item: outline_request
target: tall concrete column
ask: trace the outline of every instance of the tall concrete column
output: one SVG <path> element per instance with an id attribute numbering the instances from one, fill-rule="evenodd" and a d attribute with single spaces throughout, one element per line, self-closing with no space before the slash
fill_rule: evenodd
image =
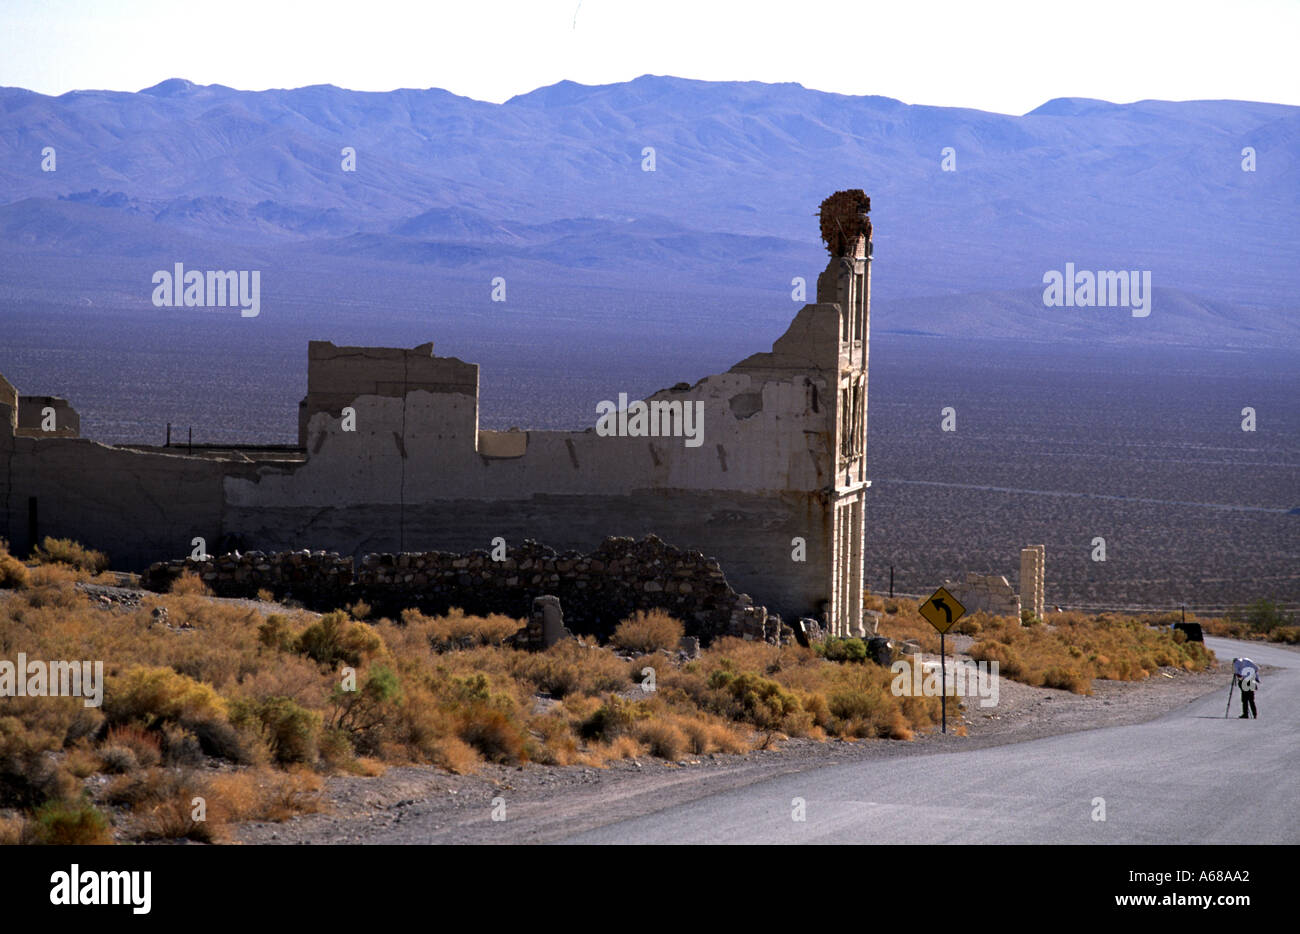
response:
<path id="1" fill-rule="evenodd" d="M 1045 610 L 1045 545 L 1034 545 L 1023 548 L 1021 552 L 1020 595 L 1022 609 L 1031 610 L 1036 618 L 1043 619 Z"/>
<path id="2" fill-rule="evenodd" d="M 867 376 L 871 240 L 870 201 L 861 190 L 838 191 L 821 203 L 821 232 L 831 257 L 825 271 L 818 277 L 818 302 L 837 305 L 840 317 L 838 357 L 831 456 L 834 472 L 829 508 L 833 526 L 831 578 L 826 589 L 830 597 L 827 624 L 829 632 L 841 637 L 859 634 L 863 618 L 864 544 L 866 472 Z"/>

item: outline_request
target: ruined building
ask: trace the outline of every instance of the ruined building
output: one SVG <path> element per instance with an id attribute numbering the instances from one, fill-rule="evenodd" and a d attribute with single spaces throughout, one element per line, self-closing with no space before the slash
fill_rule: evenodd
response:
<path id="1" fill-rule="evenodd" d="M 804 306 L 769 352 L 755 353 L 721 374 L 665 389 L 619 413 L 617 434 L 592 427 L 581 431 L 490 431 L 479 428 L 478 365 L 435 355 L 432 343 L 405 350 L 310 343 L 307 395 L 300 405 L 298 446 L 199 448 L 101 444 L 80 437 L 75 412 L 61 399 L 23 396 L 0 378 L 0 534 L 21 554 L 47 535 L 72 538 L 109 553 L 115 567 L 141 569 L 150 562 L 191 554 L 199 537 L 208 551 L 324 549 L 357 556 L 371 552 L 487 549 L 498 536 L 511 547 L 531 538 L 557 549 L 594 550 L 607 535 L 658 538 L 717 558 L 732 585 L 785 618 L 817 617 L 834 633 L 853 633 L 861 623 L 871 234 L 869 201 L 861 191 L 839 192 L 822 203 L 821 226 L 831 259 L 817 281 L 816 302 Z M 683 437 L 684 422 L 696 412 L 696 437 Z"/>

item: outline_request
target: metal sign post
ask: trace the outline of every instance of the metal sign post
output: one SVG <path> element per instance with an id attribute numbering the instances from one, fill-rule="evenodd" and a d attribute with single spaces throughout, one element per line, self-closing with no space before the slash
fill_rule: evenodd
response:
<path id="1" fill-rule="evenodd" d="M 945 633 L 940 632 L 941 650 L 941 698 L 942 720 L 941 731 L 946 734 L 946 664 Z"/>
<path id="2" fill-rule="evenodd" d="M 930 598 L 920 605 L 919 612 L 940 633 L 941 667 L 941 731 L 946 734 L 946 633 L 965 613 L 965 607 L 944 588 L 940 587 Z"/>

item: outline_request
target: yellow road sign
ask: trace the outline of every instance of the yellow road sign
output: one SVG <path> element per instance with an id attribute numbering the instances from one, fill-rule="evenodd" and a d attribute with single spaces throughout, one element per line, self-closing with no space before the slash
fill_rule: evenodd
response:
<path id="1" fill-rule="evenodd" d="M 946 633 L 965 613 L 965 607 L 944 588 L 940 587 L 928 600 L 921 604 L 919 611 L 924 618 L 931 623 L 939 633 Z"/>

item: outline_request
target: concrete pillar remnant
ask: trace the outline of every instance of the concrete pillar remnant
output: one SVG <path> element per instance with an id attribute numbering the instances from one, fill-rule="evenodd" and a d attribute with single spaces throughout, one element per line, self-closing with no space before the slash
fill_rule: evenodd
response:
<path id="1" fill-rule="evenodd" d="M 534 598 L 532 610 L 533 629 L 540 632 L 541 648 L 548 648 L 571 634 L 565 627 L 559 596 L 544 595 Z"/>
<path id="2" fill-rule="evenodd" d="M 827 624 L 832 636 L 863 636 L 863 574 L 866 489 L 870 486 L 865 467 L 871 242 L 870 199 L 860 189 L 837 191 L 820 204 L 821 232 L 831 258 L 817 282 L 817 302 L 838 305 L 840 320 L 836 391 L 832 403 L 835 412 L 833 447 L 830 453 L 834 470 L 830 507 L 830 532 L 831 582 Z"/>
<path id="3" fill-rule="evenodd" d="M 1045 611 L 1045 546 L 1040 544 L 1022 548 L 1021 555 L 1020 596 L 1022 609 L 1032 611 L 1036 619 L 1042 619 Z"/>

